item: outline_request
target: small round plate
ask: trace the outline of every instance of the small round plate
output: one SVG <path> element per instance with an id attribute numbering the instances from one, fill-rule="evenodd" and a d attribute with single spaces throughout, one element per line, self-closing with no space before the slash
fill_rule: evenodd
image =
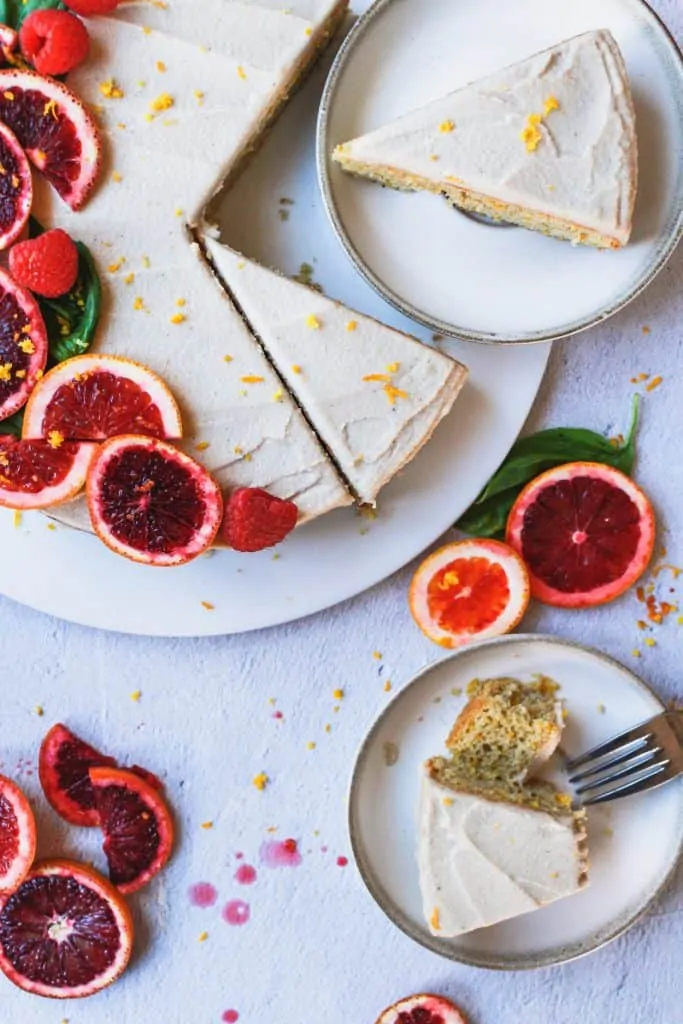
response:
<path id="1" fill-rule="evenodd" d="M 683 787 L 678 781 L 638 796 L 588 810 L 590 884 L 583 892 L 530 914 L 449 941 L 432 936 L 423 918 L 416 855 L 419 787 L 418 768 L 427 758 L 443 751 L 445 738 L 467 698 L 464 693 L 470 680 L 508 675 L 528 682 L 538 672 L 558 681 L 570 715 L 561 746 L 572 757 L 664 710 L 662 704 L 644 683 L 618 663 L 600 653 L 550 637 L 516 635 L 464 649 L 419 675 L 393 700 L 374 725 L 361 750 L 355 767 L 350 796 L 350 833 L 357 864 L 370 893 L 391 920 L 419 944 L 447 958 L 479 967 L 518 970 L 560 963 L 590 953 L 623 933 L 643 914 L 667 882 L 683 849 Z"/>
<path id="2" fill-rule="evenodd" d="M 683 58 L 672 37 L 644 0 L 518 0 L 512 5 L 490 0 L 378 0 L 357 23 L 339 53 L 326 86 L 318 127 L 318 168 L 328 212 L 344 248 L 368 282 L 401 311 L 437 332 L 485 342 L 533 342 L 569 336 L 602 321 L 634 299 L 666 264 L 683 232 Z M 620 252 L 600 252 L 559 242 L 519 228 L 504 230 L 468 218 L 431 194 L 400 193 L 347 175 L 329 158 L 334 147 L 461 86 L 589 29 L 611 28 L 625 55 L 637 111 L 641 171 L 632 242 Z"/>

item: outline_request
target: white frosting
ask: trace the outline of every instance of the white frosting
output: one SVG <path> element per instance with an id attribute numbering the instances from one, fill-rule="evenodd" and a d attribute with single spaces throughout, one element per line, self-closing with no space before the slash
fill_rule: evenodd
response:
<path id="1" fill-rule="evenodd" d="M 451 358 L 406 335 L 348 309 L 305 286 L 274 273 L 209 238 L 206 246 L 219 272 L 289 388 L 338 463 L 357 496 L 365 503 L 373 503 L 381 487 L 422 447 L 442 418 L 449 412 L 468 372 Z M 400 396 L 387 393 L 387 383 L 402 392 Z M 382 380 L 365 380 L 369 376 L 381 376 Z"/>
<path id="2" fill-rule="evenodd" d="M 581 887 L 581 866 L 573 820 L 570 815 L 558 818 L 543 812 L 452 791 L 434 782 L 423 766 L 419 829 L 419 867 L 424 913 L 433 934 L 443 938 L 452 937 L 539 909 L 543 906 L 576 893 Z"/>
<path id="3" fill-rule="evenodd" d="M 314 24 L 254 5 L 232 4 L 226 0 L 174 1 L 164 11 L 149 4 L 125 6 L 117 18 L 91 20 L 92 56 L 68 81 L 78 95 L 95 108 L 104 127 L 105 165 L 100 187 L 78 215 L 65 208 L 43 182 L 37 191 L 36 214 L 44 224 L 63 227 L 90 246 L 104 278 L 104 302 L 96 349 L 129 357 L 148 365 L 166 380 L 181 404 L 186 430 L 185 448 L 214 473 L 222 487 L 260 486 L 297 502 L 302 522 L 353 500 L 306 422 L 202 258 L 190 244 L 185 221 L 199 212 L 226 170 L 237 157 L 289 76 L 289 68 L 311 43 L 305 28 L 316 30 L 334 8 L 334 0 L 302 5 L 317 18 Z M 233 15 L 240 8 L 242 17 L 263 16 L 257 55 L 251 30 L 241 33 Z M 82 501 L 59 510 L 60 519 L 82 527 L 89 523 Z M 151 103 L 164 92 L 173 98 L 173 107 L 147 119 Z M 117 99 L 103 97 L 99 84 L 113 78 L 124 96 Z M 270 53 L 273 67 L 253 67 L 248 57 L 266 62 Z M 213 52 L 202 52 L 195 40 L 210 39 Z M 243 46 L 242 77 L 233 50 Z M 257 383 L 244 383 L 242 377 L 263 378 Z M 179 324 L 170 321 L 179 314 L 187 318 Z M 187 30 L 190 43 L 176 35 Z"/>
<path id="4" fill-rule="evenodd" d="M 616 41 L 607 30 L 586 33 L 429 104 L 339 148 L 334 156 L 342 162 L 347 159 L 372 167 L 389 168 L 438 183 L 459 185 L 503 203 L 515 204 L 539 213 L 548 213 L 588 229 L 598 231 L 624 244 L 629 240 L 637 182 L 637 145 L 635 118 L 625 66 Z M 544 115 L 539 127 L 542 137 L 536 149 L 530 153 L 521 136 L 531 114 Z M 553 97 L 560 107 L 545 114 L 546 102 Z"/>

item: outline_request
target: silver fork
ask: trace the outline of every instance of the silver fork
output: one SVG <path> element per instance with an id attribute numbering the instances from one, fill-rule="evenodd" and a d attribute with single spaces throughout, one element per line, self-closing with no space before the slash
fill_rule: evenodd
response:
<path id="1" fill-rule="evenodd" d="M 569 760 L 566 765 L 570 782 L 576 786 L 576 792 L 584 805 L 599 804 L 655 788 L 683 774 L 683 710 L 663 713 L 640 725 L 623 733 L 580 756 Z"/>

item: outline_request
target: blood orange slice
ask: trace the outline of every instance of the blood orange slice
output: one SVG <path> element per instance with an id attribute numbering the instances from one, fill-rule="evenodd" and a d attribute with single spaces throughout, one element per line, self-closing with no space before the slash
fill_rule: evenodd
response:
<path id="1" fill-rule="evenodd" d="M 521 493 L 511 511 L 507 527 L 507 538 L 529 567 L 532 595 L 548 604 L 570 608 L 590 607 L 608 602 L 620 596 L 643 575 L 652 557 L 655 538 L 655 520 L 653 508 L 644 493 L 623 473 L 607 465 L 577 462 L 551 470 L 535 480 Z"/>
<path id="2" fill-rule="evenodd" d="M 433 641 L 446 648 L 456 648 L 474 640 L 484 640 L 510 631 L 519 623 L 527 608 L 529 600 L 529 580 L 525 566 L 517 554 L 506 545 L 494 540 L 469 540 L 447 545 L 430 556 L 418 569 L 411 583 L 409 599 L 412 614 L 419 628 Z"/>
<path id="3" fill-rule="evenodd" d="M 95 805 L 95 796 L 88 772 L 94 766 L 116 766 L 116 760 L 101 753 L 74 734 L 64 724 L 58 723 L 49 730 L 42 743 L 39 756 L 39 775 L 42 788 L 49 803 L 60 816 L 72 824 L 80 826 L 97 826 L 100 820 Z"/>
<path id="4" fill-rule="evenodd" d="M 33 199 L 33 186 L 30 166 L 27 157 L 13 132 L 5 125 L 0 122 L 0 201 L 0 249 L 8 248 L 20 235 L 29 217 Z"/>
<path id="5" fill-rule="evenodd" d="M 13 983 L 24 990 L 41 996 L 63 999 L 90 996 L 112 983 L 127 966 L 132 947 L 133 925 L 129 909 L 116 889 L 89 867 L 65 860 L 53 860 L 37 864 L 15 893 L 5 901 L 0 912 L 0 968 Z"/>
<path id="6" fill-rule="evenodd" d="M 141 888 L 163 869 L 171 854 L 174 838 L 174 828 L 170 810 L 158 789 L 133 771 L 104 767 L 90 769 L 90 777 L 94 790 L 96 804 L 104 837 L 103 847 L 108 861 L 110 879 L 122 893 L 129 894 Z"/>
<path id="7" fill-rule="evenodd" d="M 173 439 L 182 437 L 182 424 L 177 403 L 163 380 L 144 366 L 121 357 L 94 354 L 77 357 L 61 363 L 44 376 L 32 393 L 24 415 L 23 438 L 45 438 L 54 429 L 69 440 L 104 440 L 124 434 L 136 434 L 159 438 Z"/>
<path id="8" fill-rule="evenodd" d="M 0 897 L 12 892 L 20 885 L 34 861 L 36 845 L 36 831 L 34 818 L 30 805 L 21 790 L 8 778 L 0 775 Z"/>
<path id="9" fill-rule="evenodd" d="M 0 120 L 9 126 L 31 161 L 47 178 L 61 197 L 72 209 L 77 210 L 84 205 L 97 180 L 101 164 L 101 147 L 98 128 L 91 116 L 75 94 L 66 86 L 54 79 L 49 79 L 29 71 L 11 68 L 0 70 Z"/>
<path id="10" fill-rule="evenodd" d="M 381 1014 L 376 1024 L 467 1024 L 466 1019 L 453 1003 L 442 997 L 429 994 L 420 994 L 403 999 L 390 1007 Z"/>
<path id="11" fill-rule="evenodd" d="M 60 443 L 56 440 L 21 441 L 11 435 L 0 435 L 0 506 L 21 510 L 45 509 L 73 499 L 82 489 L 97 446 L 90 443 Z"/>
<path id="12" fill-rule="evenodd" d="M 160 566 L 175 566 L 186 563 L 206 551 L 214 541 L 222 519 L 223 505 L 220 489 L 205 469 L 194 460 L 165 442 L 134 435 L 125 435 L 105 442 L 101 447 L 92 465 L 87 482 L 88 503 L 93 527 L 104 543 L 117 553 L 138 562 Z"/>
<path id="13" fill-rule="evenodd" d="M 17 284 L 5 271 L 0 268 L 0 420 L 11 416 L 25 405 L 32 390 L 45 368 L 48 354 L 48 340 L 44 321 L 37 303 L 29 291 Z"/>

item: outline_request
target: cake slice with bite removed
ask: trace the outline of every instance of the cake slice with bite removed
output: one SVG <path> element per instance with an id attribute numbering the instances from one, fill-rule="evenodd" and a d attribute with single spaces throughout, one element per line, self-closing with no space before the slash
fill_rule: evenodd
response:
<path id="1" fill-rule="evenodd" d="M 419 864 L 424 913 L 432 934 L 445 938 L 454 937 L 537 909 L 582 890 L 587 881 L 587 844 L 585 812 L 572 809 L 572 798 L 544 779 L 528 781 L 549 758 L 560 740 L 563 717 L 554 684 L 544 679 L 526 685 L 508 678 L 472 684 L 472 698 L 461 714 L 447 740 L 450 757 L 433 757 L 422 766 L 419 824 Z"/>
<path id="2" fill-rule="evenodd" d="M 429 191 L 440 194 L 465 211 L 500 220 L 578 244 L 617 249 L 629 242 L 638 178 L 638 152 L 634 109 L 626 67 L 619 47 L 609 30 L 587 32 L 432 102 L 373 131 L 337 146 L 332 156 L 344 170 L 394 188 Z"/>
<path id="3" fill-rule="evenodd" d="M 459 362 L 409 336 L 350 309 L 247 258 L 211 238 L 204 237 L 206 250 L 215 270 L 279 373 L 360 504 L 374 505 L 379 491 L 417 454 L 452 407 L 466 379 L 467 371 Z"/>

